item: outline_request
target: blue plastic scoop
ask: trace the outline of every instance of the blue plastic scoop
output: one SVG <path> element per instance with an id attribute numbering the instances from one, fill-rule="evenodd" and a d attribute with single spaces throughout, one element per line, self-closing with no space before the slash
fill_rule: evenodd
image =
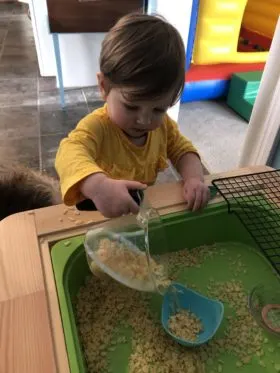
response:
<path id="1" fill-rule="evenodd" d="M 180 344 L 186 346 L 195 347 L 205 343 L 212 339 L 219 327 L 222 321 L 224 313 L 224 305 L 219 301 L 212 299 L 210 299 L 197 292 L 187 288 L 182 285 L 174 282 L 169 288 L 164 295 L 162 306 L 162 316 L 161 320 L 164 328 L 167 333 Z M 180 310 L 186 310 L 192 313 L 201 321 L 203 329 L 197 336 L 196 341 L 191 341 L 180 338 L 172 333 L 169 328 L 169 318 Z"/>

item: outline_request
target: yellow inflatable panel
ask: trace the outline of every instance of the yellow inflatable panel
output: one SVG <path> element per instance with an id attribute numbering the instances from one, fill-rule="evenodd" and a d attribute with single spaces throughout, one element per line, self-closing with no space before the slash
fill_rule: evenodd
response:
<path id="1" fill-rule="evenodd" d="M 193 52 L 193 63 L 198 65 L 203 64 L 234 63 L 244 63 L 265 62 L 269 52 L 237 52 L 237 48 L 241 25 L 245 8 L 247 4 L 247 0 L 201 0 L 200 2 L 195 42 Z"/>
<path id="2" fill-rule="evenodd" d="M 269 38 L 272 38 L 274 33 L 278 18 L 280 14 L 280 0 L 249 0 L 246 8 L 242 24 L 244 25 L 244 27 L 252 31 L 256 32 Z"/>

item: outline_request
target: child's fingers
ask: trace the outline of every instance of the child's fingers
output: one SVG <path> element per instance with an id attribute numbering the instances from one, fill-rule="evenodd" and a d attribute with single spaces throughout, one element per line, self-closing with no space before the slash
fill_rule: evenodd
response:
<path id="1" fill-rule="evenodd" d="M 210 190 L 207 186 L 204 190 L 203 197 L 203 207 L 207 205 L 207 204 L 210 199 Z"/>
<path id="2" fill-rule="evenodd" d="M 124 182 L 128 190 L 136 190 L 138 189 L 143 190 L 147 188 L 147 185 L 141 183 L 136 181 L 132 181 L 126 180 Z"/>
<path id="3" fill-rule="evenodd" d="M 188 190 L 184 190 L 184 197 L 187 202 L 187 208 L 188 210 L 192 210 L 194 205 L 195 199 L 195 192 L 196 191 L 192 190 L 191 191 L 187 189 Z"/>
<path id="4" fill-rule="evenodd" d="M 128 205 L 128 212 L 126 213 L 130 214 L 128 213 L 137 214 L 139 211 L 139 207 L 137 203 L 131 198 L 130 197 L 130 201 Z"/>
<path id="5" fill-rule="evenodd" d="M 195 188 L 189 188 L 191 189 L 185 188 L 184 191 L 184 197 L 187 202 L 188 206 L 188 210 L 195 211 L 201 209 L 206 206 L 210 198 L 210 193 L 209 188 L 202 186 L 198 186 Z"/>
<path id="6" fill-rule="evenodd" d="M 192 211 L 196 211 L 200 209 L 202 207 L 203 197 L 203 190 L 199 189 L 194 190 L 195 198 L 193 206 Z"/>

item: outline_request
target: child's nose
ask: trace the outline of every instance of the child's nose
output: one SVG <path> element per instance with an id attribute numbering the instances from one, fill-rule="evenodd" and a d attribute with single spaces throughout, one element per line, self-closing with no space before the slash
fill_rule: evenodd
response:
<path id="1" fill-rule="evenodd" d="M 146 126 L 151 124 L 152 122 L 152 116 L 148 114 L 142 114 L 141 116 L 140 114 L 137 120 L 137 122 L 138 124 Z"/>

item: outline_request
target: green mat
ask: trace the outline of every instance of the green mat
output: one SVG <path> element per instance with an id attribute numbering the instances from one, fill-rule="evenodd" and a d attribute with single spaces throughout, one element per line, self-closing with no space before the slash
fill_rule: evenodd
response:
<path id="1" fill-rule="evenodd" d="M 237 217 L 227 213 L 227 208 L 225 204 L 211 205 L 201 214 L 181 213 L 166 215 L 162 220 L 165 226 L 167 239 L 170 249 L 175 251 L 187 248 L 191 249 L 203 245 L 211 245 L 217 242 L 217 247 L 221 249 L 221 255 L 216 255 L 211 258 L 207 258 L 200 268 L 179 269 L 176 280 L 190 284 L 200 291 L 207 294 L 209 285 L 209 279 L 222 282 L 237 279 L 241 281 L 245 289 L 249 292 L 259 281 L 274 286 L 279 286 L 279 279 L 274 273 L 270 264 L 260 253 L 253 240 Z M 76 237 L 56 243 L 52 250 L 52 260 L 64 330 L 71 373 L 87 373 L 87 368 L 85 363 L 76 325 L 74 303 L 79 289 L 85 282 L 86 277 L 90 275 L 83 247 L 83 237 Z M 237 368 L 236 364 L 237 358 L 232 354 L 224 353 L 216 360 L 206 365 L 206 373 L 218 372 L 223 361 L 223 372 L 232 373 L 240 369 L 243 373 L 275 373 L 280 361 L 280 341 L 263 331 L 266 339 L 261 365 L 257 355 L 250 364 Z M 128 361 L 131 350 L 131 330 L 120 327 L 115 331 L 118 336 L 126 335 L 129 341 L 116 346 L 115 350 L 109 353 L 110 366 L 112 373 L 128 373 Z M 160 315 L 161 303 L 161 298 L 155 295 L 150 302 L 150 306 L 155 315 Z M 218 337 L 224 333 L 227 321 L 227 316 L 232 315 L 232 310 L 225 304 L 225 318 L 222 326 L 218 333 Z M 235 264 L 239 259 L 247 270 L 236 271 Z"/>

